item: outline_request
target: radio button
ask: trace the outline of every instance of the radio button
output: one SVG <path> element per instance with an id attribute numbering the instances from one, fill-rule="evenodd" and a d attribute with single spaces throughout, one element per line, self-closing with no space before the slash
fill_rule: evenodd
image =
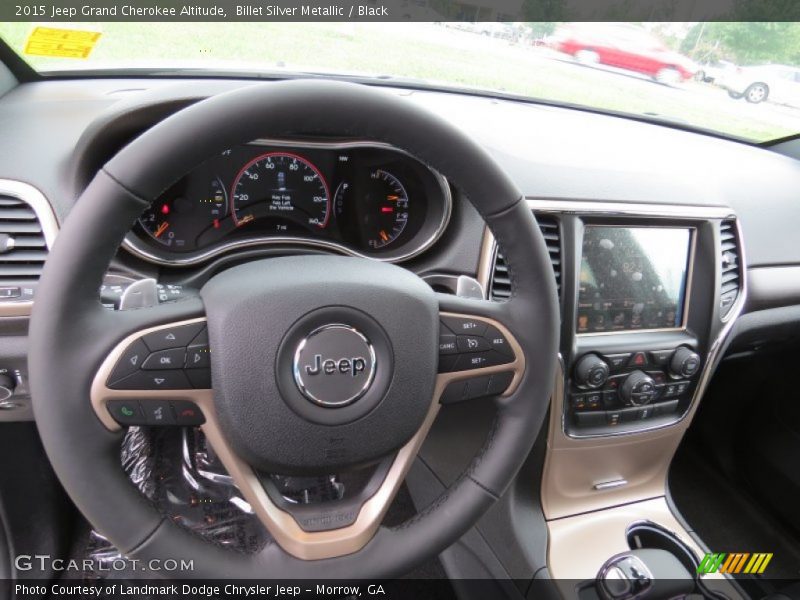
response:
<path id="1" fill-rule="evenodd" d="M 603 356 L 605 359 L 613 369 L 617 369 L 625 367 L 632 353 L 621 353 L 619 354 L 606 354 Z"/>
<path id="2" fill-rule="evenodd" d="M 654 366 L 658 366 L 663 367 L 668 365 L 673 354 L 673 350 L 657 350 L 655 351 L 650 351 L 651 360 Z"/>

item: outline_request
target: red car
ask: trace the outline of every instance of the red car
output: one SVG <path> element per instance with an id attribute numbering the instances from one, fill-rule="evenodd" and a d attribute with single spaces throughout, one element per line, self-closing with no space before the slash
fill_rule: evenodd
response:
<path id="1" fill-rule="evenodd" d="M 657 38 L 638 26 L 625 24 L 605 23 L 573 23 L 560 27 L 551 40 L 551 44 L 554 49 L 572 56 L 582 64 L 601 64 L 628 70 L 647 75 L 663 84 L 674 84 L 691 78 L 697 70 L 696 65 L 689 59 L 680 54 L 669 49 Z"/>

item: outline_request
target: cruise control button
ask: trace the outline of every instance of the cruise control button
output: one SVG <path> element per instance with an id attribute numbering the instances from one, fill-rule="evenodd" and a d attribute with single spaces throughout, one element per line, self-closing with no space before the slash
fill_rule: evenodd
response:
<path id="1" fill-rule="evenodd" d="M 143 336 L 143 340 L 149 349 L 154 352 L 170 348 L 186 347 L 205 327 L 204 323 L 200 322 L 192 324 L 167 328 L 159 330 Z"/>
<path id="2" fill-rule="evenodd" d="M 135 400 L 129 400 L 115 399 L 107 402 L 107 408 L 113 419 L 122 425 L 140 425 L 145 423 L 145 419 L 140 407 L 139 402 Z"/>
<path id="3" fill-rule="evenodd" d="M 439 338 L 439 353 L 443 355 L 452 354 L 456 354 L 458 350 L 456 339 L 456 336 L 453 334 L 441 334 Z"/>
<path id="4" fill-rule="evenodd" d="M 176 425 L 176 420 L 169 402 L 164 400 L 144 400 L 139 403 L 144 414 L 147 425 L 159 426 Z"/>
<path id="5" fill-rule="evenodd" d="M 151 353 L 145 360 L 142 365 L 142 369 L 146 370 L 183 369 L 186 352 L 185 348 L 174 348 Z"/>
<path id="6" fill-rule="evenodd" d="M 490 350 L 491 347 L 488 341 L 482 337 L 475 336 L 459 335 L 457 338 L 457 343 L 458 351 L 464 353 L 469 353 Z"/>
<path id="7" fill-rule="evenodd" d="M 501 333 L 499 329 L 491 325 L 487 325 L 486 330 L 483 335 L 483 336 L 489 344 L 491 348 L 514 359 L 514 352 L 505 336 Z"/>
<path id="8" fill-rule="evenodd" d="M 208 368 L 210 365 L 209 345 L 191 345 L 187 349 L 185 364 L 185 370 Z"/>
<path id="9" fill-rule="evenodd" d="M 173 400 L 171 403 L 175 416 L 177 425 L 182 426 L 190 426 L 201 425 L 206 422 L 203 413 L 193 402 L 182 400 L 177 401 Z"/>
<path id="10" fill-rule="evenodd" d="M 487 367 L 514 362 L 510 358 L 497 352 L 492 350 L 488 351 L 459 355 L 453 370 L 457 371 L 474 369 Z"/>
<path id="11" fill-rule="evenodd" d="M 160 371 L 139 371 L 128 376 L 108 386 L 113 389 L 157 390 L 193 389 L 182 370 L 162 370 Z"/>
<path id="12" fill-rule="evenodd" d="M 149 350 L 140 338 L 129 345 L 120 357 L 111 374 L 108 379 L 109 384 L 115 382 L 137 371 L 141 366 L 149 354 Z"/>
<path id="13" fill-rule="evenodd" d="M 442 324 L 453 333 L 460 335 L 465 335 L 482 336 L 487 328 L 487 323 L 479 320 L 459 317 L 443 316 L 441 318 Z"/>

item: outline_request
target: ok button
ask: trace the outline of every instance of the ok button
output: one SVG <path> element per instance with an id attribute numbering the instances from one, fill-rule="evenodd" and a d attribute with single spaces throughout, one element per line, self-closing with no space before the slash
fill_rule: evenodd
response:
<path id="1" fill-rule="evenodd" d="M 186 348 L 174 348 L 151 353 L 147 358 L 142 365 L 142 370 L 154 370 L 177 369 L 183 369 L 186 351 Z"/>

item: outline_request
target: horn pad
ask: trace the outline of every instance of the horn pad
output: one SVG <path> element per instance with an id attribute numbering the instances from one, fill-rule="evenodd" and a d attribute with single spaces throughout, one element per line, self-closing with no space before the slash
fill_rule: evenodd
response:
<path id="1" fill-rule="evenodd" d="M 280 474 L 325 473 L 374 462 L 402 447 L 419 429 L 431 405 L 437 371 L 438 304 L 431 288 L 415 275 L 400 267 L 366 259 L 324 256 L 297 256 L 252 262 L 228 270 L 212 278 L 201 291 L 208 319 L 215 405 L 222 426 L 232 447 L 256 469 Z"/>

